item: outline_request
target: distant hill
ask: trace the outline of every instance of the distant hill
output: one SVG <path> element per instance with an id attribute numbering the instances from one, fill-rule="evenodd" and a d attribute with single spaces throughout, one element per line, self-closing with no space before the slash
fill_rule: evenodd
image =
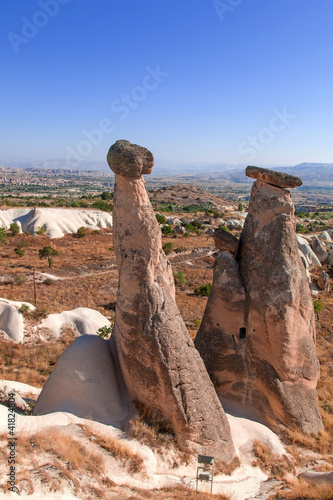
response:
<path id="1" fill-rule="evenodd" d="M 226 209 L 235 210 L 237 205 L 231 203 L 230 201 L 215 195 L 193 185 L 172 185 L 156 189 L 150 189 L 148 194 L 152 202 L 163 204 L 169 204 L 182 207 L 187 206 L 208 205 L 206 206 L 220 210 Z"/>
<path id="2" fill-rule="evenodd" d="M 19 161 L 0 161 L 0 166 L 12 168 L 36 169 L 57 170 L 59 169 L 64 170 L 71 170 L 90 171 L 94 170 L 99 171 L 110 173 L 110 170 L 106 161 L 105 162 L 101 161 L 70 160 L 60 159 L 53 160 L 42 160 L 29 162 Z"/>
<path id="3" fill-rule="evenodd" d="M 236 164 L 178 164 L 175 162 L 164 162 L 162 165 L 156 164 L 153 171 L 152 177 L 177 177 L 182 176 L 185 182 L 191 181 L 195 182 L 201 179 L 212 180 L 223 179 L 237 183 L 251 183 L 254 181 L 244 176 L 246 165 Z M 70 161 L 62 159 L 46 160 L 28 162 L 10 161 L 0 161 L 0 167 L 19 168 L 30 170 L 69 170 L 85 172 L 90 171 L 98 171 L 109 174 L 111 173 L 106 161 L 94 161 L 76 160 Z M 322 187 L 323 186 L 330 187 L 331 183 L 333 188 L 333 163 L 328 164 L 320 163 L 311 163 L 305 162 L 298 165 L 289 167 L 273 166 L 269 166 L 270 169 L 282 171 L 301 177 L 305 185 Z M 266 165 L 257 165 L 264 167 Z"/>
<path id="4" fill-rule="evenodd" d="M 290 167 L 268 167 L 271 169 L 285 172 L 297 176 L 301 178 L 304 186 L 333 187 L 333 164 L 311 163 L 303 163 L 298 165 Z M 205 174 L 212 180 L 215 176 L 216 179 L 223 179 L 238 183 L 252 183 L 254 180 L 245 176 L 245 168 L 240 169 L 222 171 L 213 177 L 209 174 Z"/>

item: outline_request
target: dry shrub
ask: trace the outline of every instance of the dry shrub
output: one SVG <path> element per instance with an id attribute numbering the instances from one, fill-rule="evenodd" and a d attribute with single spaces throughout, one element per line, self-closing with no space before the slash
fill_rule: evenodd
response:
<path id="1" fill-rule="evenodd" d="M 333 434 L 326 431 L 321 431 L 317 434 L 313 434 L 309 435 L 303 433 L 299 430 L 288 430 L 284 431 L 283 435 L 286 441 L 290 443 L 296 444 L 302 447 L 313 451 L 319 453 L 324 456 L 326 460 L 329 460 L 329 454 L 332 454 Z"/>
<path id="2" fill-rule="evenodd" d="M 270 448 L 265 444 L 259 441 L 254 441 L 253 446 L 253 453 L 256 459 L 252 461 L 252 466 L 261 468 L 265 472 L 271 477 L 278 479 L 283 479 L 286 473 L 295 473 L 295 469 L 293 465 L 286 455 L 282 455 L 282 456 L 274 454 Z"/>
<path id="3" fill-rule="evenodd" d="M 149 409 L 139 402 L 135 400 L 134 404 L 140 414 L 130 421 L 130 436 L 136 439 L 142 443 L 152 448 L 159 448 L 162 446 L 166 446 L 175 445 L 176 443 L 175 437 L 173 432 L 167 423 L 156 413 Z"/>
<path id="4" fill-rule="evenodd" d="M 176 485 L 178 486 L 164 488 L 157 490 L 152 491 L 152 498 L 162 498 L 182 500 L 184 499 L 189 500 L 208 500 L 212 499 L 217 500 L 231 500 L 229 496 L 222 494 L 212 495 L 208 492 L 204 492 L 198 491 L 197 496 L 195 490 L 189 488 L 184 485 Z"/>
<path id="5" fill-rule="evenodd" d="M 32 435 L 27 435 L 21 434 L 19 439 L 20 455 L 26 458 L 28 454 L 44 452 L 51 453 L 61 460 L 67 463 L 67 470 L 80 470 L 100 474 L 103 470 L 103 462 L 102 458 L 99 454 L 95 454 L 86 449 L 80 442 L 67 433 L 57 429 L 51 428 Z"/>
<path id="6" fill-rule="evenodd" d="M 274 496 L 270 496 L 268 500 L 322 500 L 332 500 L 333 496 L 332 489 L 332 485 L 315 485 L 309 484 L 302 480 L 303 481 L 298 481 L 288 486 L 288 490 L 284 489 L 279 490 Z"/>
<path id="7" fill-rule="evenodd" d="M 46 343 L 20 344 L 16 344 L 6 339 L 0 339 L 0 350 L 2 354 L 0 358 L 0 378 L 22 382 L 38 387 L 43 386 L 53 369 L 62 353 L 65 349 L 75 338 L 75 333 L 66 330 L 64 336 L 58 339 L 52 340 Z"/>
<path id="8" fill-rule="evenodd" d="M 110 436 L 106 437 L 98 433 L 92 431 L 83 427 L 84 433 L 87 438 L 91 440 L 94 437 L 95 443 L 105 450 L 110 453 L 116 458 L 121 460 L 122 464 L 127 466 L 130 473 L 136 473 L 144 471 L 144 462 L 141 456 L 130 449 L 129 445 L 114 437 Z"/>
<path id="9" fill-rule="evenodd" d="M 230 476 L 240 465 L 240 461 L 239 458 L 235 456 L 229 463 L 226 463 L 221 460 L 216 460 L 214 466 L 214 475 L 218 475 L 221 474 Z"/>

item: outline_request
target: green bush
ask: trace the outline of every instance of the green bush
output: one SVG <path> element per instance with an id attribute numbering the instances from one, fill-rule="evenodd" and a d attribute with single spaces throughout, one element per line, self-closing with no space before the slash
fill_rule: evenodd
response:
<path id="1" fill-rule="evenodd" d="M 169 224 L 165 224 L 167 225 L 162 226 L 161 230 L 163 235 L 166 236 L 171 236 L 173 234 L 173 230 L 171 226 Z"/>
<path id="2" fill-rule="evenodd" d="M 163 245 L 163 249 L 166 255 L 169 255 L 173 250 L 173 244 L 172 242 L 168 242 Z"/>
<path id="3" fill-rule="evenodd" d="M 28 305 L 26 304 L 22 304 L 20 308 L 17 310 L 24 316 L 25 316 L 29 315 L 30 311 L 30 309 Z"/>
<path id="4" fill-rule="evenodd" d="M 181 286 L 185 285 L 186 281 L 183 272 L 179 271 L 174 273 L 175 282 L 176 284 Z"/>
<path id="5" fill-rule="evenodd" d="M 42 226 L 37 227 L 36 232 L 36 234 L 44 234 L 46 230 L 44 225 Z"/>
<path id="6" fill-rule="evenodd" d="M 299 233 L 303 233 L 305 232 L 305 228 L 304 225 L 297 223 L 296 226 L 296 232 Z"/>
<path id="7" fill-rule="evenodd" d="M 194 291 L 195 295 L 205 296 L 208 297 L 210 293 L 212 286 L 213 285 L 209 283 L 207 284 L 201 285 L 200 288 L 196 288 Z"/>
<path id="8" fill-rule="evenodd" d="M 315 313 L 317 313 L 321 312 L 324 306 L 323 301 L 322 303 L 321 299 L 314 299 L 313 301 L 314 309 Z"/>
<path id="9" fill-rule="evenodd" d="M 19 227 L 17 223 L 15 222 L 14 222 L 10 224 L 9 228 L 12 233 L 12 235 L 16 236 L 19 232 Z"/>
<path id="10" fill-rule="evenodd" d="M 7 240 L 7 235 L 6 231 L 4 227 L 0 227 L 0 243 L 5 243 Z"/>
<path id="11" fill-rule="evenodd" d="M 101 199 L 104 200 L 109 200 L 113 199 L 113 193 L 107 192 L 109 191 L 105 191 L 101 193 Z"/>
<path id="12" fill-rule="evenodd" d="M 15 255 L 16 253 L 19 257 L 23 257 L 25 254 L 25 249 L 24 251 L 21 247 L 18 247 L 14 248 Z"/>
<path id="13" fill-rule="evenodd" d="M 243 211 L 243 206 L 241 202 L 239 202 L 237 210 L 239 211 Z"/>
<path id="14" fill-rule="evenodd" d="M 166 224 L 167 222 L 167 220 L 165 216 L 158 213 L 156 213 L 155 216 L 159 224 Z"/>
<path id="15" fill-rule="evenodd" d="M 174 253 L 181 253 L 185 251 L 186 251 L 186 247 L 182 246 L 177 247 L 174 251 L 176 252 Z"/>
<path id="16" fill-rule="evenodd" d="M 101 338 L 103 339 L 111 335 L 113 327 L 113 324 L 109 325 L 111 326 L 106 326 L 102 327 L 97 330 L 97 335 Z"/>
<path id="17" fill-rule="evenodd" d="M 94 202 L 92 206 L 93 208 L 103 210 L 101 211 L 111 212 L 113 209 L 113 204 L 111 203 L 107 203 L 107 202 L 103 200 L 99 200 L 95 202 Z"/>
<path id="18" fill-rule="evenodd" d="M 78 238 L 82 238 L 88 235 L 88 229 L 86 227 L 82 226 L 78 228 L 76 234 L 74 235 Z"/>

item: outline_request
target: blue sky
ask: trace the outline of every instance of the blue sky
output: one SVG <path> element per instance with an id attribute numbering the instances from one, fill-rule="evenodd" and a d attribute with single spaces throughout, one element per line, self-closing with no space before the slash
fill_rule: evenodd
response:
<path id="1" fill-rule="evenodd" d="M 292 165 L 303 162 L 332 162 L 333 88 L 332 50 L 333 46 L 333 0 L 36 0 L 11 0 L 0 3 L 0 56 L 2 71 L 0 83 L 1 107 L 1 160 L 37 160 L 61 158 L 104 161 L 108 148 L 118 139 L 126 139 L 147 147 L 154 153 L 156 164 L 219 164 Z"/>

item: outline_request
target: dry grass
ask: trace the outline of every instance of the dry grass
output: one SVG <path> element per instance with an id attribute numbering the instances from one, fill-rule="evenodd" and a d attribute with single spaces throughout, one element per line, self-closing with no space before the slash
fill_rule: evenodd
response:
<path id="1" fill-rule="evenodd" d="M 133 474 L 145 471 L 144 462 L 141 456 L 131 450 L 130 446 L 119 439 L 110 436 L 106 437 L 98 433 L 94 432 L 87 428 L 83 427 L 84 434 L 89 440 L 93 440 L 95 444 L 99 446 L 112 455 L 112 456 L 121 461 L 122 465 L 126 466 L 129 472 Z"/>
<path id="2" fill-rule="evenodd" d="M 156 414 L 137 401 L 136 400 L 135 405 L 139 413 L 140 414 L 130 421 L 130 436 L 136 439 L 142 443 L 154 449 L 158 449 L 162 446 L 168 446 L 176 443 L 174 434 L 169 426 Z"/>
<path id="3" fill-rule="evenodd" d="M 19 441 L 20 452 L 18 455 L 18 461 L 26 459 L 28 455 L 38 454 L 43 452 L 54 455 L 58 459 L 66 463 L 66 470 L 87 471 L 93 474 L 101 474 L 103 471 L 103 461 L 101 455 L 91 452 L 76 439 L 66 432 L 56 428 L 52 428 L 30 435 L 20 434 Z"/>
<path id="4" fill-rule="evenodd" d="M 24 493 L 30 495 L 34 494 L 34 484 L 38 483 L 49 492 L 62 491 L 66 482 L 73 491 L 77 494 L 85 490 L 81 487 L 79 479 L 80 475 L 101 478 L 104 472 L 102 453 L 93 453 L 65 430 L 52 428 L 30 435 L 21 433 L 17 442 L 17 451 L 16 460 L 17 466 L 16 486 L 20 494 Z M 4 481 L 0 486 L 7 492 L 7 485 Z"/>
<path id="5" fill-rule="evenodd" d="M 0 363 L 0 378 L 22 382 L 38 387 L 42 387 L 46 381 L 56 364 L 61 354 L 74 339 L 76 335 L 72 330 L 66 330 L 61 338 L 44 343 L 40 342 L 31 344 L 16 344 L 9 340 L 5 339 L 0 339 L 0 348 L 1 352 Z"/>
<path id="6" fill-rule="evenodd" d="M 332 500 L 333 496 L 332 491 L 332 485 L 313 485 L 309 484 L 304 481 L 297 481 L 291 485 L 288 485 L 288 489 L 284 488 L 279 490 L 277 493 L 272 496 L 270 496 L 268 500 Z"/>
<path id="7" fill-rule="evenodd" d="M 210 497 L 210 493 L 206 492 L 203 492 L 199 490 L 196 496 L 196 491 L 181 484 L 180 485 L 167 487 L 161 489 L 147 490 L 136 490 L 136 494 L 130 497 L 131 500 L 152 499 L 161 498 L 169 500 L 173 499 L 182 500 L 211 500 L 209 499 L 218 500 L 231 500 L 231 497 L 223 494 L 219 494 L 215 495 L 214 492 Z"/>
<path id="8" fill-rule="evenodd" d="M 221 474 L 230 476 L 240 465 L 240 461 L 238 457 L 235 456 L 229 463 L 226 463 L 221 460 L 219 460 L 215 461 L 214 468 L 214 475 L 216 476 Z"/>
<path id="9" fill-rule="evenodd" d="M 253 446 L 253 453 L 255 457 L 251 466 L 258 467 L 263 470 L 268 476 L 279 480 L 283 479 L 286 473 L 295 473 L 295 467 L 286 455 L 281 456 L 273 453 L 271 449 L 265 444 L 259 441 L 254 441 Z"/>

